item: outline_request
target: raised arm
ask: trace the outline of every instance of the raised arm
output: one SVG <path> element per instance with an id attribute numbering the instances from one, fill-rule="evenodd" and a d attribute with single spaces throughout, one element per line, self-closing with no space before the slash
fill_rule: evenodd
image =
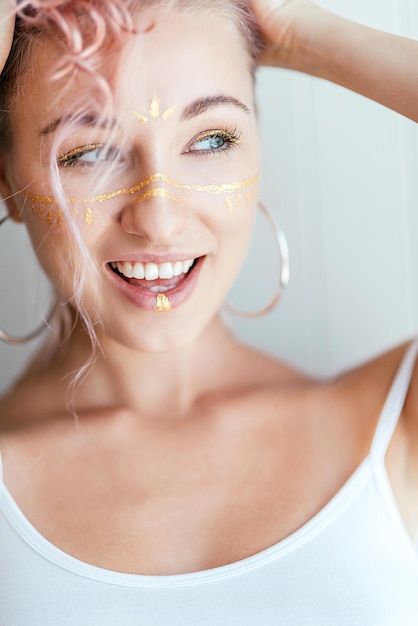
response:
<path id="1" fill-rule="evenodd" d="M 14 25 L 15 20 L 13 10 L 13 4 L 8 0 L 0 0 L 0 72 L 2 71 L 10 51 L 12 40 L 13 39 Z"/>
<path id="2" fill-rule="evenodd" d="M 418 41 L 379 31 L 353 22 L 328 11 L 307 0 L 251 0 L 252 7 L 259 21 L 265 39 L 266 49 L 262 60 L 263 64 L 296 70 L 331 81 L 376 101 L 418 122 Z"/>

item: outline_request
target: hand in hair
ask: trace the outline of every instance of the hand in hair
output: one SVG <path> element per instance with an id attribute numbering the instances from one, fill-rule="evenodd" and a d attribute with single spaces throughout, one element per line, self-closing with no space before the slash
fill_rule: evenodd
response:
<path id="1" fill-rule="evenodd" d="M 263 36 L 265 48 L 260 61 L 262 65 L 276 66 L 303 71 L 309 73 L 309 69 L 306 65 L 306 60 L 300 46 L 305 46 L 305 42 L 308 43 L 316 28 L 321 28 L 323 19 L 327 12 L 308 0 L 250 0 L 250 5 L 258 21 Z"/>
<path id="2" fill-rule="evenodd" d="M 307 0 L 250 0 L 251 7 L 257 18 L 264 38 L 265 50 L 260 60 L 261 64 L 293 69 L 329 80 L 378 102 L 418 122 L 418 42 L 410 39 L 379 31 L 356 23 L 330 12 Z"/>
<path id="3" fill-rule="evenodd" d="M 14 31 L 15 15 L 11 3 L 7 0 L 0 0 L 0 72 L 2 71 L 10 51 Z"/>

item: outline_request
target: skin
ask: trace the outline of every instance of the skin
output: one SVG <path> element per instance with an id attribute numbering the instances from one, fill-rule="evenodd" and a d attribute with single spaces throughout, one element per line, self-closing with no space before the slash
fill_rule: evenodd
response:
<path id="1" fill-rule="evenodd" d="M 102 269 L 100 302 L 95 289 L 86 290 L 85 305 L 103 316 L 104 353 L 76 391 L 77 425 L 66 409 L 67 375 L 87 359 L 90 346 L 80 326 L 48 366 L 32 368 L 1 403 L 2 427 L 0 440 L 6 485 L 28 518 L 46 538 L 75 557 L 99 566 L 126 572 L 157 575 L 190 572 L 226 564 L 256 553 L 290 535 L 324 506 L 367 455 L 382 404 L 405 349 L 405 345 L 328 384 L 308 380 L 281 363 L 237 343 L 214 316 L 241 261 L 251 229 L 254 209 L 231 218 L 223 203 L 214 205 L 212 197 L 191 206 L 186 200 L 175 212 L 167 199 L 155 199 L 136 207 L 119 200 L 98 216 L 93 229 L 80 226 L 86 244 Z M 133 143 L 134 164 L 142 156 L 146 172 L 174 170 L 177 178 L 187 179 L 185 168 L 191 167 L 180 149 L 198 132 L 231 120 L 243 127 L 242 143 L 231 155 L 195 161 L 189 176 L 237 179 L 253 174 L 258 166 L 257 136 L 249 72 L 242 64 L 242 48 L 216 17 L 210 30 L 217 33 L 215 44 L 207 40 L 208 24 L 193 18 L 193 30 L 185 16 L 170 16 L 168 22 L 150 14 L 137 25 L 141 35 L 126 52 L 115 78 L 114 90 L 120 94 L 120 116 Z M 188 258 L 190 241 L 209 257 L 195 297 L 178 310 L 163 318 L 133 309 L 106 285 L 104 265 L 122 251 L 162 249 L 173 242 Z M 14 112 L 12 166 L 2 173 L 3 193 L 17 190 L 29 183 L 37 193 L 49 191 L 46 170 L 34 155 L 39 153 L 38 128 L 57 113 L 47 107 L 55 100 L 42 94 L 42 59 L 52 54 L 47 46 L 33 56 L 34 73 L 27 83 L 27 96 L 43 102 L 41 120 L 23 106 Z M 386 460 L 389 474 L 407 529 L 412 536 L 417 525 L 418 473 L 416 466 L 418 385 L 417 372 Z M 154 92 L 169 106 L 180 106 L 206 91 L 209 74 L 213 84 L 245 101 L 252 111 L 249 115 L 225 108 L 184 126 L 175 116 L 164 126 L 140 126 L 129 110 L 147 111 Z M 7 204 L 15 218 L 23 217 L 44 267 L 67 296 L 71 291 L 61 251 L 71 249 L 71 237 L 66 227 L 53 232 L 23 208 L 21 195 Z M 192 72 L 191 61 L 206 70 L 193 71 L 197 81 L 178 80 L 179 72 Z M 66 180 L 67 188 L 89 185 L 73 171 Z M 128 167 L 120 174 L 135 183 L 140 177 Z M 137 67 L 134 62 L 145 53 L 153 64 Z M 189 60 L 190 36 L 195 37 L 193 59 Z M 68 86 L 77 93 L 80 83 Z"/>
<path id="2" fill-rule="evenodd" d="M 2 70 L 6 61 L 11 45 L 13 36 L 14 24 L 14 16 L 11 11 L 10 3 L 6 0 L 1 0 L 0 3 L 0 71 Z"/>
<path id="3" fill-rule="evenodd" d="M 275 67 L 284 67 L 313 75 L 341 85 L 380 103 L 417 122 L 418 80 L 418 69 L 415 62 L 418 52 L 418 42 L 413 40 L 376 30 L 347 20 L 307 0 L 251 0 L 250 4 L 261 24 L 267 48 L 261 63 Z"/>

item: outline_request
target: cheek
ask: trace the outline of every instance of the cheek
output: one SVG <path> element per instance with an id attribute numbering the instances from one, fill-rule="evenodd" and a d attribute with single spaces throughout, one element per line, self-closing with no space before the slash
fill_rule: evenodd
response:
<path id="1" fill-rule="evenodd" d="M 72 228 L 69 224 L 67 218 L 62 210 L 55 206 L 43 207 L 38 206 L 34 209 L 26 208 L 24 219 L 31 242 L 40 264 L 52 283 L 66 297 L 71 297 L 74 290 L 74 278 L 84 268 L 88 269 L 88 263 L 84 262 Z M 75 218 L 74 227 L 78 229 L 85 245 L 89 247 L 90 228 L 94 226 L 86 226 L 84 213 Z"/>

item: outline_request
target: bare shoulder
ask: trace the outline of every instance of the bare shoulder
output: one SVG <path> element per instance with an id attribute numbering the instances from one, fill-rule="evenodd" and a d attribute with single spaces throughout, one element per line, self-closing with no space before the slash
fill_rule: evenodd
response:
<path id="1" fill-rule="evenodd" d="M 270 407 L 275 416 L 285 413 L 295 415 L 306 424 L 307 418 L 311 426 L 323 434 L 325 425 L 332 430 L 339 429 L 340 435 L 344 431 L 364 443 L 360 447 L 367 453 L 379 417 L 391 385 L 410 343 L 408 342 L 398 346 L 328 380 L 318 380 L 301 373 L 296 369 L 270 356 L 245 347 L 239 360 L 241 370 L 240 374 L 242 381 L 247 380 L 249 393 L 254 403 L 261 403 L 266 413 Z M 417 364 L 401 422 L 409 425 L 409 432 L 413 430 L 413 423 L 418 440 L 418 366 Z"/>

